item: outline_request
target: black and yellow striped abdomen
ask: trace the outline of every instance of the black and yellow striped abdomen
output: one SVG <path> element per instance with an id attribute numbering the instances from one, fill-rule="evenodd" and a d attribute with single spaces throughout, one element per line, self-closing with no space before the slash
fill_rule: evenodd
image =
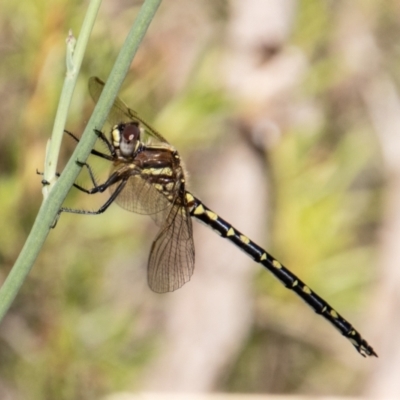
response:
<path id="1" fill-rule="evenodd" d="M 189 207 L 191 216 L 211 228 L 221 236 L 229 240 L 248 255 L 267 269 L 282 283 L 288 288 L 292 290 L 306 302 L 316 313 L 321 315 L 326 319 L 348 339 L 362 356 L 377 356 L 373 349 L 362 337 L 359 332 L 324 300 L 315 293 L 309 287 L 271 255 L 240 232 L 204 205 L 203 203 L 187 191 L 186 196 L 187 206 Z"/>

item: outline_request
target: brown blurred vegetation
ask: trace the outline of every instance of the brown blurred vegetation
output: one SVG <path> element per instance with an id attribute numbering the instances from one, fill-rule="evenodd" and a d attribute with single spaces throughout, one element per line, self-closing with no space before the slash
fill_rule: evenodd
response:
<path id="1" fill-rule="evenodd" d="M 371 113 L 372 96 L 383 108 L 387 98 L 373 97 L 369 83 L 384 75 L 395 89 L 400 85 L 400 7 L 397 1 L 283 1 L 291 15 L 284 18 L 287 29 L 274 37 L 273 29 L 250 48 L 245 43 L 239 52 L 234 29 L 238 1 L 164 1 L 131 67 L 120 96 L 156 127 L 180 152 L 190 174 L 190 187 L 206 204 L 228 219 L 230 213 L 239 219 L 230 221 L 250 236 L 254 225 L 257 240 L 357 327 L 381 355 L 382 333 L 390 330 L 389 320 L 374 321 L 380 312 L 380 234 L 389 177 L 385 168 L 385 154 Z M 201 267 L 196 265 L 195 277 L 178 293 L 159 296 L 151 293 L 146 284 L 146 258 L 156 231 L 150 218 L 135 216 L 113 205 L 102 217 L 62 216 L 0 329 L 0 399 L 92 399 L 115 391 L 153 389 L 154 375 L 169 369 L 168 359 L 157 369 L 157 361 L 167 348 L 174 353 L 174 343 L 187 341 L 200 354 L 217 353 L 170 327 L 175 302 L 184 303 L 199 280 Z M 6 278 L 29 232 L 42 199 L 40 178 L 34 171 L 41 170 L 65 70 L 65 39 L 70 28 L 76 36 L 82 23 L 87 3 L 57 0 L 50 2 L 3 0 L 0 14 L 0 272 L 2 281 Z M 376 371 L 383 360 L 363 360 L 351 345 L 296 297 L 250 261 L 247 278 L 251 284 L 247 297 L 249 314 L 230 352 L 218 354 L 223 359 L 203 387 L 194 390 L 355 395 L 367 392 L 367 380 L 380 377 Z M 90 41 L 70 111 L 67 129 L 79 135 L 93 106 L 87 92 L 87 79 L 94 74 L 105 79 L 139 8 L 126 1 L 104 2 Z M 243 199 L 245 182 L 228 171 L 212 187 L 210 181 L 237 147 L 248 147 L 252 158 L 259 160 L 256 187 L 267 191 L 266 200 L 256 190 Z M 191 371 L 191 351 L 178 354 L 175 381 L 168 381 L 168 390 L 191 389 L 183 385 L 179 370 Z M 67 199 L 68 205 L 95 210 L 107 195 L 92 198 L 73 191 Z M 247 91 L 235 84 L 247 68 L 237 68 L 238 54 L 251 59 L 252 69 L 261 75 L 247 76 Z M 200 254 L 204 236 L 222 249 L 222 240 L 195 227 L 196 249 Z M 75 144 L 65 138 L 58 171 L 61 171 Z M 218 208 L 218 191 L 235 190 L 226 208 Z M 260 201 L 264 211 L 255 215 L 251 211 L 253 201 Z M 246 212 L 230 207 L 242 201 L 250 207 Z M 207 283 L 197 302 L 209 301 Z M 98 176 L 107 176 L 107 165 L 97 165 Z M 248 219 L 250 233 L 239 225 L 240 217 Z M 233 165 L 240 168 L 245 158 L 235 158 Z M 212 249 L 207 266 L 218 258 Z M 241 253 L 228 244 L 226 252 Z M 221 295 L 214 303 L 223 303 L 227 296 Z M 196 334 L 213 336 L 212 329 Z M 267 11 L 275 2 L 263 3 Z M 197 319 L 197 307 L 190 310 Z"/>

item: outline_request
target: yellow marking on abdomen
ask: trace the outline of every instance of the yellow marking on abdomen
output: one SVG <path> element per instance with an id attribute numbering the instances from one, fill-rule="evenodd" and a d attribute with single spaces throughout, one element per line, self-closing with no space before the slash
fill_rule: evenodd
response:
<path id="1" fill-rule="evenodd" d="M 244 235 L 240 235 L 240 239 L 243 243 L 248 244 L 250 243 L 250 239 L 246 236 Z"/>
<path id="2" fill-rule="evenodd" d="M 312 293 L 311 289 L 307 286 L 304 286 L 302 290 L 303 290 L 304 293 L 310 294 Z"/>
<path id="3" fill-rule="evenodd" d="M 194 201 L 194 198 L 192 194 L 191 196 L 191 194 L 187 192 L 186 195 L 186 200 L 189 204 L 190 203 Z"/>
<path id="4" fill-rule="evenodd" d="M 194 210 L 194 214 L 197 215 L 203 214 L 205 211 L 205 210 L 202 204 L 201 204 Z"/>
<path id="5" fill-rule="evenodd" d="M 233 228 L 231 226 L 227 233 L 227 236 L 234 236 L 235 234 L 235 232 Z"/>
<path id="6" fill-rule="evenodd" d="M 209 210 L 207 210 L 206 213 L 208 217 L 212 220 L 214 220 L 214 221 L 218 219 L 218 215 L 215 213 Z"/>
<path id="7" fill-rule="evenodd" d="M 266 253 L 265 253 L 261 256 L 260 261 L 262 261 L 267 259 L 267 257 Z"/>
<path id="8" fill-rule="evenodd" d="M 272 263 L 275 268 L 280 269 L 282 268 L 282 266 L 277 260 L 273 260 Z"/>
<path id="9" fill-rule="evenodd" d="M 332 309 L 330 312 L 330 315 L 335 318 L 338 318 L 338 315 L 336 311 Z"/>

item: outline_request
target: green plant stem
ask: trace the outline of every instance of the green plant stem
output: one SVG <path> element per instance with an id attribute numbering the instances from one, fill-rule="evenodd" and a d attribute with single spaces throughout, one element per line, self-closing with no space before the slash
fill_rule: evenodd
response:
<path id="1" fill-rule="evenodd" d="M 68 192 L 72 186 L 80 170 L 75 160 L 86 160 L 97 138 L 93 130 L 103 125 L 114 100 L 118 93 L 119 89 L 142 39 L 162 0 L 145 0 L 119 54 L 100 98 L 82 136 L 72 156 L 54 187 L 48 194 L 41 206 L 35 222 L 24 246 L 18 258 L 6 280 L 0 290 L 0 321 L 5 315 L 23 282 L 31 269 L 48 234 L 62 204 Z"/>
<path id="2" fill-rule="evenodd" d="M 66 75 L 61 93 L 56 115 L 50 140 L 47 147 L 44 171 L 44 179 L 50 184 L 43 187 L 43 194 L 46 198 L 57 180 L 56 175 L 57 164 L 66 121 L 75 86 L 90 35 L 95 22 L 98 11 L 101 4 L 101 0 L 91 0 L 82 25 L 82 28 L 75 46 L 75 39 L 70 31 L 67 40 L 67 47 L 66 62 L 67 70 Z"/>

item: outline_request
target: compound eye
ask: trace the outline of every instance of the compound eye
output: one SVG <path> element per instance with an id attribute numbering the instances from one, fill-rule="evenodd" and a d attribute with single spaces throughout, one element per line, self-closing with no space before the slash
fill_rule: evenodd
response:
<path id="1" fill-rule="evenodd" d="M 121 131 L 121 138 L 120 147 L 121 153 L 125 156 L 132 156 L 136 149 L 138 142 L 140 139 L 140 129 L 137 123 L 131 123 L 120 127 Z"/>
<path id="2" fill-rule="evenodd" d="M 127 144 L 133 141 L 136 141 L 140 139 L 140 130 L 138 125 L 134 123 L 130 123 L 125 125 L 122 131 L 122 140 Z"/>

